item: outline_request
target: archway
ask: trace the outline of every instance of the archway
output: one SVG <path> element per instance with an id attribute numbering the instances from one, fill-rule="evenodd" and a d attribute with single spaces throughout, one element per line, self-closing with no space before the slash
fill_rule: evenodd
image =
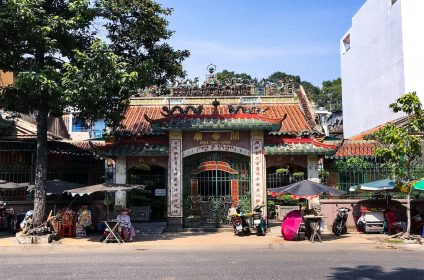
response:
<path id="1" fill-rule="evenodd" d="M 211 152 L 201 153 L 186 157 L 183 161 L 183 186 L 184 208 L 184 222 L 186 227 L 197 226 L 217 226 L 225 224 L 227 220 L 227 213 L 230 207 L 234 205 L 241 205 L 245 211 L 250 211 L 250 161 L 249 157 L 234 153 Z"/>

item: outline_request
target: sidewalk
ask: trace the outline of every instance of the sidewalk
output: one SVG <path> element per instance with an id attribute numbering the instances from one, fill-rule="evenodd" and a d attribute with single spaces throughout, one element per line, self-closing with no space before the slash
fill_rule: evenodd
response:
<path id="1" fill-rule="evenodd" d="M 31 245 L 19 244 L 15 237 L 4 237 L 0 238 L 0 247 L 39 247 L 41 246 L 75 248 L 108 248 L 117 246 L 121 246 L 129 248 L 142 246 L 145 247 L 158 248 L 162 247 L 167 248 L 185 248 L 189 247 L 196 248 L 200 248 L 222 246 L 267 246 L 271 245 L 294 246 L 301 244 L 310 244 L 308 240 L 290 241 L 285 241 L 281 236 L 280 227 L 271 227 L 266 236 L 257 236 L 253 234 L 249 236 L 235 236 L 233 232 L 193 233 L 188 232 L 153 234 L 144 234 L 138 235 L 135 242 L 122 244 L 110 244 L 99 243 L 101 235 L 94 235 L 83 238 L 64 238 L 59 241 L 48 244 L 39 244 Z M 325 246 L 327 244 L 377 244 L 382 235 L 366 235 L 358 233 L 351 233 L 338 237 L 330 233 L 324 233 L 322 236 L 323 243 L 314 243 Z"/>

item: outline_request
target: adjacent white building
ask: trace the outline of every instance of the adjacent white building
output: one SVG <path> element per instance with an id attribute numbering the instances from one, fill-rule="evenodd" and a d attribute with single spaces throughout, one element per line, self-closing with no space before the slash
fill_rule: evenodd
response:
<path id="1" fill-rule="evenodd" d="M 397 117 L 389 110 L 389 105 L 406 92 L 416 91 L 423 102 L 424 100 L 424 0 L 368 0 L 352 18 L 352 26 L 341 39 L 341 68 L 343 95 L 344 134 L 347 138 L 382 124 Z"/>

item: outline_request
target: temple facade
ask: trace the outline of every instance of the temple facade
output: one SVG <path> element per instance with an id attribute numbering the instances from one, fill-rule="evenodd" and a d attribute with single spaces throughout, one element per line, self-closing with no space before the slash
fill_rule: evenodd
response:
<path id="1" fill-rule="evenodd" d="M 319 180 L 318 174 L 323 156 L 335 154 L 337 145 L 324 143 L 323 130 L 303 88 L 290 82 L 282 82 L 278 84 L 255 85 L 239 80 L 221 82 L 216 77 L 211 66 L 206 81 L 200 86 L 196 80 L 179 82 L 167 88 L 166 96 L 157 96 L 158 89 L 154 88 L 133 97 L 120 128 L 109 134 L 104 145 L 94 147 L 100 155 L 114 161 L 114 171 L 110 178 L 116 183 L 145 184 L 147 189 L 137 194 L 118 194 L 115 203 L 131 207 L 144 206 L 142 215 L 147 216 L 149 220 L 166 220 L 169 227 L 217 226 L 225 224 L 228 209 L 234 205 L 241 205 L 247 212 L 257 205 L 267 204 L 267 187 L 275 187 L 290 183 L 293 178 Z"/>

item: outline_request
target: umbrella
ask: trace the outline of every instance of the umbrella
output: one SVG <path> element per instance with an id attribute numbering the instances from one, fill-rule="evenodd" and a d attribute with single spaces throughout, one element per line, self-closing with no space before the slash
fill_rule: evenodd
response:
<path id="1" fill-rule="evenodd" d="M 301 214 L 301 210 L 291 210 L 284 218 L 282 222 L 281 228 L 281 232 L 284 239 L 290 241 L 297 235 L 300 224 L 302 220 Z"/>
<path id="2" fill-rule="evenodd" d="M 78 195 L 90 194 L 96 192 L 110 192 L 125 191 L 129 191 L 133 189 L 144 189 L 145 186 L 143 185 L 120 184 L 101 183 L 103 184 L 100 184 L 71 189 L 66 190 L 65 192 L 70 193 L 73 195 L 80 194 Z"/>
<path id="3" fill-rule="evenodd" d="M 143 189 L 146 187 L 143 185 L 119 184 L 103 183 L 101 184 L 97 184 L 95 185 L 78 188 L 67 190 L 65 192 L 69 193 L 73 196 L 77 195 L 83 195 L 87 194 L 88 195 L 95 192 L 103 192 L 107 193 L 121 191 L 129 191 L 133 189 Z M 109 207 L 107 207 L 107 217 L 109 220 Z"/>
<path id="4" fill-rule="evenodd" d="M 28 185 L 25 184 L 10 182 L 2 180 L 0 180 L 0 189 L 17 189 L 24 188 Z"/>
<path id="5" fill-rule="evenodd" d="M 334 188 L 308 180 L 305 180 L 285 186 L 276 188 L 271 188 L 267 189 L 270 194 L 273 195 L 286 194 L 290 194 L 299 198 L 307 198 L 319 195 L 323 193 L 327 193 L 332 196 L 339 196 L 345 193 L 344 192 Z"/>
<path id="6" fill-rule="evenodd" d="M 48 195 L 57 194 L 61 194 L 67 190 L 72 189 L 79 188 L 83 186 L 83 184 L 74 183 L 72 182 L 63 181 L 58 179 L 53 179 L 55 180 L 48 180 L 46 183 L 46 194 Z M 28 185 L 28 191 L 31 191 L 36 186 L 32 185 Z"/>
<path id="7" fill-rule="evenodd" d="M 384 180 L 380 180 L 361 184 L 349 187 L 351 188 L 348 190 L 352 192 L 357 191 L 374 191 L 393 190 L 395 186 L 395 182 L 393 180 L 387 179 L 382 179 Z"/>
<path id="8" fill-rule="evenodd" d="M 413 189 L 416 190 L 424 191 L 424 179 L 420 179 L 422 180 L 419 180 L 413 183 Z"/>

